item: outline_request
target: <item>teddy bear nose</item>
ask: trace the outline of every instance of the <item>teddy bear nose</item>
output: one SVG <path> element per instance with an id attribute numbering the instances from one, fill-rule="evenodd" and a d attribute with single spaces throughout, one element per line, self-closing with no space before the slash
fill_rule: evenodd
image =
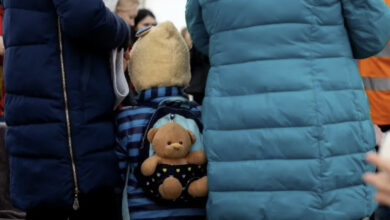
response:
<path id="1" fill-rule="evenodd" d="M 173 149 L 176 150 L 180 150 L 182 147 L 183 146 L 177 143 L 173 143 L 175 144 L 172 144 Z"/>

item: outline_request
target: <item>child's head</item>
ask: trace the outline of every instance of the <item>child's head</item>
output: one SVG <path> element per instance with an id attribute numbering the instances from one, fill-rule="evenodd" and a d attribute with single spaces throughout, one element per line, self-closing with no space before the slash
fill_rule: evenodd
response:
<path id="1" fill-rule="evenodd" d="M 119 0 L 117 5 L 116 8 L 116 12 L 121 18 L 125 20 L 128 25 L 133 27 L 134 25 L 134 20 L 137 15 L 138 11 L 139 1 L 137 0 Z"/>
<path id="2" fill-rule="evenodd" d="M 191 77 L 190 68 L 189 50 L 184 40 L 174 25 L 170 22 L 164 22 L 155 27 L 151 28 L 148 32 L 143 33 L 134 45 L 131 51 L 131 57 L 129 65 L 130 78 L 138 92 L 144 90 L 155 87 L 162 87 L 175 86 L 183 88 L 188 86 Z"/>

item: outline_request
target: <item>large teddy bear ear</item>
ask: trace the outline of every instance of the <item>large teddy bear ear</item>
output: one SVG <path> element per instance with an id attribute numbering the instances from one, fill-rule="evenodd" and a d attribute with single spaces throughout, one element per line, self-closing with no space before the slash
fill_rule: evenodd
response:
<path id="1" fill-rule="evenodd" d="M 196 140 L 196 137 L 192 131 L 188 130 L 187 131 L 187 132 L 191 140 L 191 143 L 194 144 Z"/>
<path id="2" fill-rule="evenodd" d="M 149 141 L 151 144 L 153 140 L 156 133 L 157 133 L 158 129 L 159 128 L 153 128 L 149 130 L 147 136 L 148 141 Z"/>

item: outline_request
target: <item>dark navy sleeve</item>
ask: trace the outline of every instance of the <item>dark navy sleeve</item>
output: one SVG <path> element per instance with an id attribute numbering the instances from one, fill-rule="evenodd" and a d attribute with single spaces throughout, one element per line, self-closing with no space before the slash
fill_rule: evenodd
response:
<path id="1" fill-rule="evenodd" d="M 113 49 L 119 47 L 126 47 L 129 40 L 129 28 L 125 21 L 110 11 L 105 5 L 102 0 L 52 0 L 56 8 L 57 14 L 59 15 L 61 22 L 61 27 L 63 32 L 72 38 L 79 40 L 83 40 L 85 44 L 92 44 L 93 47 L 108 49 Z"/>

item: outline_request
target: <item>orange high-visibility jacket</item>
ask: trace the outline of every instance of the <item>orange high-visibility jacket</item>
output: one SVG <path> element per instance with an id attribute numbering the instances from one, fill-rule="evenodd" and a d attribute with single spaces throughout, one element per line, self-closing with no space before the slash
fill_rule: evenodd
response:
<path id="1" fill-rule="evenodd" d="M 374 124 L 381 125 L 390 125 L 390 42 L 380 53 L 373 57 L 365 59 L 359 61 L 359 65 L 360 71 L 369 100 L 370 104 L 370 108 L 372 120 Z M 390 0 L 385 0 L 385 1 L 390 7 Z"/>

